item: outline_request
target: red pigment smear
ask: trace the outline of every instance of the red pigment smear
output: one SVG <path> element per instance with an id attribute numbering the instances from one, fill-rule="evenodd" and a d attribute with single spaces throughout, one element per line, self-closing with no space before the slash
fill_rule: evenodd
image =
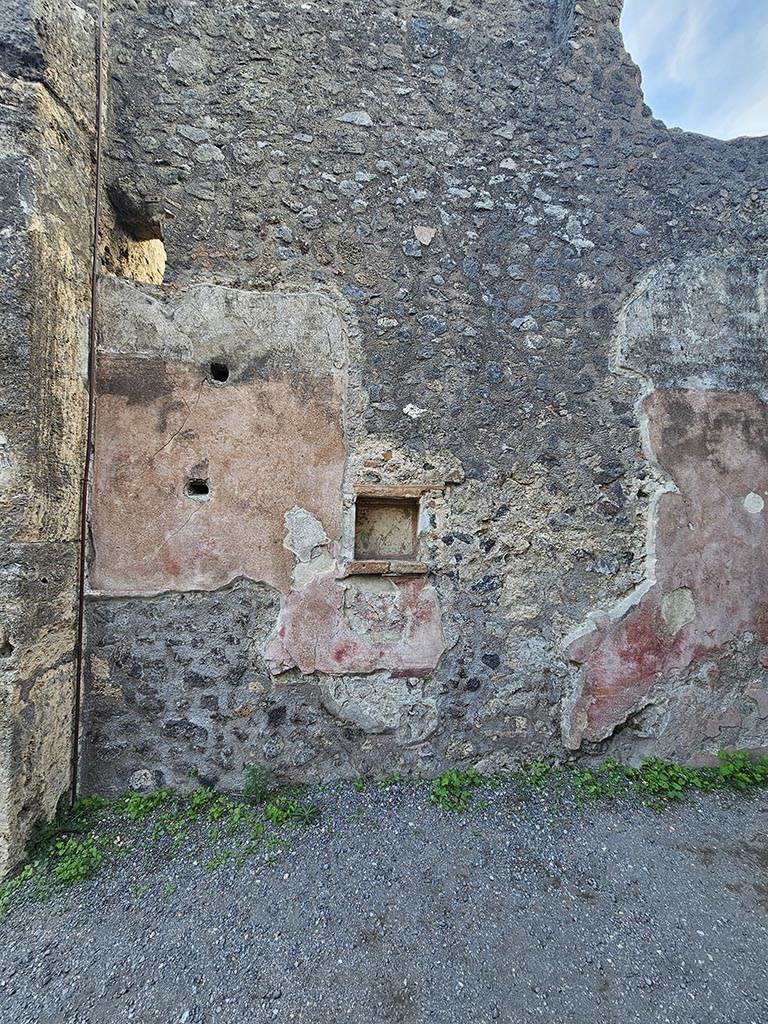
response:
<path id="1" fill-rule="evenodd" d="M 348 657 L 353 651 L 355 647 L 351 644 L 346 644 L 342 643 L 333 648 L 331 655 L 336 662 L 340 663 Z"/>
<path id="2" fill-rule="evenodd" d="M 590 692 L 597 696 L 603 697 L 628 688 L 651 677 L 663 669 L 668 658 L 675 648 L 675 642 L 666 632 L 658 610 L 655 606 L 641 605 L 609 634 L 604 637 L 587 661 L 587 670 Z"/>

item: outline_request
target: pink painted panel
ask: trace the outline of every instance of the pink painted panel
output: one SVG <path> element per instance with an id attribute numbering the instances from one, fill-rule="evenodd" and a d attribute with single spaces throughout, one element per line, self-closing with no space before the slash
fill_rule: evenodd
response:
<path id="1" fill-rule="evenodd" d="M 370 599 L 352 615 L 349 610 L 348 584 L 336 579 L 332 572 L 317 577 L 304 588 L 292 591 L 283 604 L 276 632 L 267 650 L 267 658 L 278 672 L 296 666 L 304 674 L 318 672 L 334 675 L 366 673 L 386 669 L 394 676 L 424 677 L 435 669 L 445 647 L 436 592 L 423 578 L 400 578 L 381 581 L 381 600 Z"/>
<path id="2" fill-rule="evenodd" d="M 97 399 L 92 526 L 94 557 L 90 575 L 91 591 L 117 595 L 216 589 L 239 575 L 265 582 L 284 593 L 289 589 L 293 557 L 283 546 L 285 512 L 296 504 L 316 515 L 332 540 L 340 535 L 341 493 L 345 456 L 341 415 L 341 386 L 329 375 L 310 378 L 299 374 L 220 385 L 212 382 L 198 366 L 119 356 L 101 356 Z M 208 480 L 211 491 L 207 501 L 185 495 L 185 482 L 192 477 Z"/>
<path id="3" fill-rule="evenodd" d="M 656 583 L 622 619 L 607 623 L 570 646 L 569 658 L 583 665 L 583 688 L 571 713 L 572 741 L 599 740 L 611 734 L 650 689 L 655 680 L 674 670 L 685 669 L 701 657 L 716 657 L 718 648 L 749 630 L 765 639 L 768 598 L 768 519 L 761 503 L 768 503 L 768 408 L 752 394 L 705 391 L 656 391 L 645 402 L 653 454 L 679 491 L 660 498 L 656 536 Z M 663 600 L 683 588 L 689 592 L 693 610 L 690 620 L 680 626 L 665 620 Z"/>

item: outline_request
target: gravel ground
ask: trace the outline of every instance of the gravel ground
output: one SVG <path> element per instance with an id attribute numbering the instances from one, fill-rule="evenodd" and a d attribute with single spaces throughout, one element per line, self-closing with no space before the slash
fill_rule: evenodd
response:
<path id="1" fill-rule="evenodd" d="M 203 866 L 211 852 L 198 846 L 170 858 L 145 841 L 82 885 L 57 893 L 50 901 L 20 904 L 0 926 L 0 1021 L 16 1024 L 154 1022 L 169 1024 L 288 1021 L 327 1024 L 427 1024 L 545 1021 L 551 1024 L 704 1024 L 765 1024 L 768 1001 L 768 797 L 702 796 L 660 814 L 639 806 L 561 808 L 555 813 L 546 797 L 523 802 L 510 791 L 496 791 L 484 806 L 460 815 L 427 805 L 425 790 L 403 786 L 360 793 L 345 785 L 319 794 L 323 818 L 306 832 L 294 833 L 289 849 L 267 863 L 260 854 L 239 868 L 231 861 L 212 873 Z"/>

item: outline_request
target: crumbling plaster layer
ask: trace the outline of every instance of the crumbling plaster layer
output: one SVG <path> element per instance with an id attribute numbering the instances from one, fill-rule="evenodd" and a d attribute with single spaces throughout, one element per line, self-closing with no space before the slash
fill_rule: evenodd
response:
<path id="1" fill-rule="evenodd" d="M 137 772 L 149 772 L 155 783 L 190 788 L 204 782 L 235 790 L 242 784 L 243 764 L 268 762 L 281 777 L 296 781 L 365 775 L 398 757 L 418 773 L 428 772 L 439 757 L 428 741 L 436 729 L 439 683 L 413 679 L 390 679 L 388 673 L 316 679 L 291 671 L 274 679 L 262 653 L 278 613 L 280 596 L 264 585 L 241 580 L 218 592 L 165 595 L 152 600 L 121 598 L 89 601 L 89 654 L 86 697 L 88 741 L 84 753 L 83 786 L 99 792 L 121 793 Z"/>
<path id="2" fill-rule="evenodd" d="M 276 673 L 297 666 L 303 674 L 314 673 L 335 675 L 364 673 L 385 670 L 393 677 L 420 677 L 428 675 L 436 669 L 445 645 L 441 626 L 440 609 L 434 588 L 421 577 L 397 577 L 393 579 L 373 577 L 352 577 L 339 582 L 336 568 L 315 577 L 289 594 L 282 607 L 277 629 L 267 649 L 267 658 Z"/>
<path id="3" fill-rule="evenodd" d="M 568 746 L 606 739 L 630 717 L 638 751 L 646 749 L 648 736 L 655 734 L 663 752 L 677 754 L 687 747 L 700 754 L 736 736 L 737 727 L 754 747 L 768 744 L 765 709 L 768 698 L 768 676 L 763 670 L 768 571 L 764 550 L 768 407 L 763 403 L 768 354 L 766 286 L 768 263 L 763 259 L 735 259 L 707 254 L 657 268 L 642 282 L 620 316 L 614 353 L 614 371 L 633 374 L 643 383 L 637 406 L 646 456 L 656 485 L 650 511 L 645 580 L 616 606 L 594 612 L 569 643 L 569 656 L 584 667 L 564 704 L 563 735 Z M 685 715 L 674 704 L 678 698 L 688 710 Z M 721 720 L 732 727 L 720 736 Z M 749 382 L 751 393 L 738 391 Z"/>
<path id="4" fill-rule="evenodd" d="M 725 256 L 718 253 L 706 253 L 680 261 L 669 261 L 654 269 L 640 285 L 628 304 L 617 333 L 616 372 L 634 372 L 656 388 L 690 388 L 753 392 L 768 401 L 768 259 L 764 252 L 756 255 Z"/>
<path id="5" fill-rule="evenodd" d="M 768 639 L 768 560 L 765 555 L 768 538 L 764 501 L 768 493 L 768 408 L 751 394 L 688 391 L 656 391 L 643 403 L 649 419 L 652 451 L 676 485 L 676 491 L 663 494 L 657 507 L 655 584 L 630 611 L 616 622 L 609 621 L 570 647 L 569 656 L 584 665 L 585 683 L 570 715 L 569 743 L 577 747 L 582 740 L 603 740 L 638 707 L 656 680 L 663 679 L 718 651 L 747 632 L 763 643 Z M 768 680 L 762 685 L 768 696 Z"/>
<path id="6" fill-rule="evenodd" d="M 303 374 L 323 378 L 347 371 L 347 330 L 330 298 L 316 292 L 264 292 L 212 284 L 154 287 L 104 275 L 99 282 L 100 351 L 206 365 L 213 359 L 229 359 L 230 383 L 293 372 L 298 380 Z"/>
<path id="7" fill-rule="evenodd" d="M 0 362 L 2 377 L 0 392 L 0 878 L 19 861 L 34 823 L 52 816 L 70 777 L 79 491 L 84 450 L 84 373 L 90 285 L 90 245 L 94 108 L 93 23 L 80 7 L 66 0 L 53 2 L 13 0 L 0 8 L 0 284 Z"/>
<path id="8" fill-rule="evenodd" d="M 341 321 L 327 300 L 315 295 L 268 295 L 207 286 L 185 289 L 151 289 L 107 278 L 101 283 L 103 351 L 99 361 L 92 522 L 94 556 L 89 578 L 92 592 L 113 595 L 148 594 L 174 590 L 215 590 L 241 575 L 288 593 L 294 558 L 283 545 L 283 517 L 294 505 L 308 510 L 338 542 L 341 530 L 341 491 L 345 466 L 343 423 L 346 358 Z M 189 480 L 207 480 L 208 495 L 188 495 Z M 212 360 L 226 366 L 227 380 L 219 383 L 211 375 Z"/>
<path id="9" fill-rule="evenodd" d="M 283 685 L 314 706 L 325 727 L 346 722 L 361 734 L 387 734 L 376 743 L 425 741 L 437 725 L 436 703 L 415 679 L 435 669 L 445 645 L 435 591 L 422 580 L 336 579 L 342 571 L 341 540 L 345 488 L 377 476 L 377 460 L 365 448 L 346 461 L 344 427 L 355 407 L 346 387 L 346 330 L 330 297 L 317 294 L 263 294 L 213 286 L 148 288 L 106 277 L 100 283 L 102 334 L 98 382 L 92 530 L 94 557 L 90 573 L 88 735 L 105 753 L 84 770 L 90 785 L 114 785 L 113 770 L 124 786 L 135 771 L 149 771 L 178 785 L 178 760 L 225 785 L 233 784 L 252 746 L 248 727 L 259 720 L 283 722 L 268 702 L 281 688 L 267 677 L 232 711 L 229 701 L 207 689 L 201 705 L 185 696 L 198 686 L 174 635 L 179 624 L 164 618 L 186 608 L 197 647 L 213 635 L 220 646 L 213 678 L 232 665 L 225 646 L 238 636 L 239 658 L 261 666 L 266 631 L 273 633 L 266 652 L 271 670 L 283 674 L 295 665 L 311 679 L 302 684 L 289 672 Z M 147 620 L 157 628 L 156 649 L 183 663 L 174 671 L 160 668 L 140 641 L 126 664 L 121 643 L 105 625 L 130 622 L 132 635 L 144 638 Z M 318 758 L 310 737 L 302 737 L 299 754 L 294 743 L 280 764 Z M 205 478 L 211 491 L 203 500 L 185 494 L 185 482 Z M 217 591 L 209 600 L 195 592 L 184 602 L 150 596 L 174 591 Z M 212 608 L 221 619 L 229 609 L 239 622 L 210 633 Z M 403 462 L 390 450 L 382 461 L 388 479 L 396 478 Z M 239 609 L 249 593 L 257 594 L 244 637 Z M 125 722 L 132 715 L 142 719 L 141 742 L 125 742 L 138 728 Z M 227 366 L 227 381 L 211 379 L 211 361 Z M 330 672 L 337 678 L 331 690 L 313 674 Z M 270 587 L 250 591 L 244 581 L 226 585 L 243 577 Z M 188 751 L 173 746 L 167 737 L 190 740 Z M 116 725 L 125 730 L 120 740 L 105 739 Z M 114 599 L 128 594 L 139 600 L 115 606 Z M 360 428 L 353 422 L 346 431 L 353 440 Z M 353 675 L 380 671 L 375 680 Z M 233 733 L 224 725 L 232 713 Z"/>

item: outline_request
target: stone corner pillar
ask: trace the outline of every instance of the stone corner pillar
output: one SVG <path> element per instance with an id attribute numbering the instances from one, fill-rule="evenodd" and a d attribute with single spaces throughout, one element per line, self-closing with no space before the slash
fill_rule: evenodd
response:
<path id="1" fill-rule="evenodd" d="M 37 821 L 51 817 L 69 783 L 72 742 L 80 489 L 83 469 L 87 399 L 86 370 L 94 180 L 95 75 L 93 18 L 74 0 L 8 0 L 0 6 L 0 403 L 0 878 L 22 858 L 28 836 Z"/>

